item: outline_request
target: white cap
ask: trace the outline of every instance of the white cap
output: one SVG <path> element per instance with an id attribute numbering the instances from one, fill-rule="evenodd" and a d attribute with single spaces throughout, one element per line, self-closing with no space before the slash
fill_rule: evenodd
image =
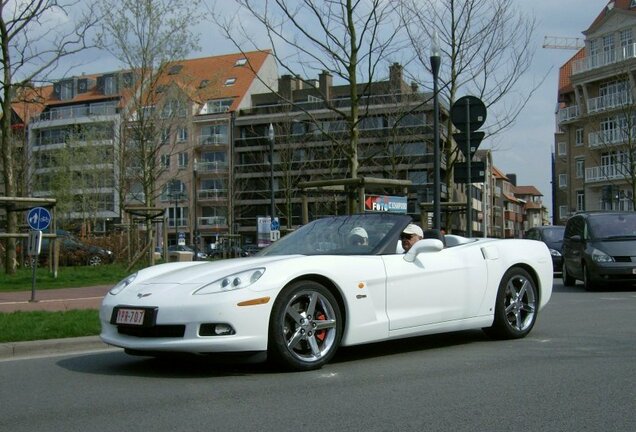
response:
<path id="1" fill-rule="evenodd" d="M 368 234 L 366 230 L 364 228 L 360 227 L 355 227 L 350 231 L 349 236 L 353 236 L 355 235 L 359 236 L 363 238 L 367 238 L 368 240 Z"/>
<path id="2" fill-rule="evenodd" d="M 409 224 L 402 232 L 402 233 L 407 234 L 413 234 L 417 235 L 421 238 L 423 238 L 423 230 L 418 226 L 414 224 Z"/>

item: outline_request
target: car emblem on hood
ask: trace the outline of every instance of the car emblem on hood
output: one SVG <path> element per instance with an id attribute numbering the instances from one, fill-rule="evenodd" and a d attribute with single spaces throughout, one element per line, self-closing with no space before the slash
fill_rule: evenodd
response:
<path id="1" fill-rule="evenodd" d="M 139 298 L 150 296 L 153 293 L 138 293 L 137 296 Z"/>

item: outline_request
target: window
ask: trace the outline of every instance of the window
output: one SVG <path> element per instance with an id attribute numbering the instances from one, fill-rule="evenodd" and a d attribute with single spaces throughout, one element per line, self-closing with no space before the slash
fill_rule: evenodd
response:
<path id="1" fill-rule="evenodd" d="M 564 142 L 558 142 L 557 147 L 558 145 L 558 154 L 559 156 L 563 156 L 567 154 L 566 149 L 566 143 Z"/>
<path id="2" fill-rule="evenodd" d="M 247 63 L 247 59 L 246 58 L 242 58 L 237 60 L 236 61 L 234 66 L 243 66 Z"/>
<path id="3" fill-rule="evenodd" d="M 181 142 L 187 141 L 188 137 L 188 131 L 186 127 L 179 127 L 177 131 L 177 139 L 180 143 Z"/>
<path id="4" fill-rule="evenodd" d="M 169 127 L 167 128 L 162 129 L 161 134 L 161 144 L 166 144 L 169 142 L 170 136 L 170 129 Z"/>
<path id="5" fill-rule="evenodd" d="M 184 152 L 180 152 L 179 154 L 178 152 L 178 167 L 181 168 L 186 168 L 188 165 L 189 156 L 188 153 Z"/>
<path id="6" fill-rule="evenodd" d="M 558 183 L 561 188 L 567 187 L 567 174 L 559 174 L 558 179 Z"/>
<path id="7" fill-rule="evenodd" d="M 170 166 L 170 155 L 161 155 L 160 160 L 160 166 L 163 168 L 169 168 Z"/>
<path id="8" fill-rule="evenodd" d="M 203 109 L 202 114 L 220 113 L 229 111 L 229 109 L 234 99 L 223 99 L 221 100 L 216 100 L 208 101 L 205 106 L 204 111 Z"/>
<path id="9" fill-rule="evenodd" d="M 578 146 L 582 146 L 584 143 L 584 129 L 582 128 L 577 128 L 575 132 L 575 145 Z"/>
<path id="10" fill-rule="evenodd" d="M 225 84 L 225 86 L 231 86 L 235 84 L 236 80 L 237 79 L 233 77 L 231 78 L 226 79 Z"/>
<path id="11" fill-rule="evenodd" d="M 578 159 L 575 161 L 576 165 L 576 178 L 584 178 L 585 168 L 585 160 L 583 159 Z"/>
<path id="12" fill-rule="evenodd" d="M 179 73 L 183 67 L 182 65 L 172 65 L 169 69 L 168 74 L 171 75 L 175 75 Z"/>
<path id="13" fill-rule="evenodd" d="M 630 4 L 630 8 L 632 7 L 636 7 L 636 0 L 631 0 Z"/>
<path id="14" fill-rule="evenodd" d="M 585 195 L 584 191 L 580 190 L 579 190 L 577 191 L 576 192 L 576 210 L 579 211 L 584 211 L 585 209 Z"/>
<path id="15" fill-rule="evenodd" d="M 208 85 L 209 81 L 210 80 L 205 79 L 203 81 L 202 79 L 200 83 L 199 84 L 199 88 L 204 88 Z"/>
<path id="16" fill-rule="evenodd" d="M 69 100 L 73 98 L 74 97 L 73 86 L 73 82 L 72 80 L 68 80 L 60 83 L 60 92 L 59 96 L 60 100 Z"/>
<path id="17" fill-rule="evenodd" d="M 568 210 L 567 206 L 559 206 L 559 219 L 566 219 L 568 216 Z"/>
<path id="18" fill-rule="evenodd" d="M 116 94 L 117 90 L 117 84 L 116 77 L 113 75 L 106 75 L 103 77 L 104 81 L 104 93 L 105 95 L 109 95 Z"/>

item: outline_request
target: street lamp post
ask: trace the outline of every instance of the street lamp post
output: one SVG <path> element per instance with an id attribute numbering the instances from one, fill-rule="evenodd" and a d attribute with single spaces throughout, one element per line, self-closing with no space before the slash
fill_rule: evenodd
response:
<path id="1" fill-rule="evenodd" d="M 441 229 L 441 190 L 440 167 L 440 147 L 439 124 L 439 108 L 438 85 L 438 78 L 441 61 L 441 56 L 437 31 L 435 30 L 432 37 L 430 60 L 431 68 L 433 76 L 433 111 L 434 118 L 433 122 L 434 148 L 434 177 L 433 184 L 434 188 L 433 217 L 433 229 Z"/>
<path id="2" fill-rule="evenodd" d="M 192 185 L 193 195 L 193 215 L 194 219 L 193 223 L 194 229 L 193 237 L 194 249 L 194 255 L 193 260 L 195 261 L 198 259 L 199 243 L 198 227 L 197 206 L 197 171 L 198 167 L 197 163 L 197 159 L 195 157 L 193 164 L 193 181 Z"/>
<path id="3" fill-rule="evenodd" d="M 273 152 L 275 136 L 274 133 L 274 128 L 272 123 L 269 124 L 268 134 L 269 144 L 270 174 L 270 212 L 271 220 L 273 223 L 275 216 L 275 206 L 274 191 L 273 168 Z"/>

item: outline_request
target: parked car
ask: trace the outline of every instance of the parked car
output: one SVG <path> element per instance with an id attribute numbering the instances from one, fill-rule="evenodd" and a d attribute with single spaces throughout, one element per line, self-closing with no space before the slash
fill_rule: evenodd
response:
<path id="1" fill-rule="evenodd" d="M 193 247 L 192 246 L 180 245 L 172 245 L 168 247 L 168 252 L 180 251 L 183 252 L 189 252 L 193 254 L 194 256 L 195 251 Z M 197 252 L 197 260 L 204 260 L 208 259 L 208 255 L 204 252 L 200 250 L 198 251 Z"/>
<path id="2" fill-rule="evenodd" d="M 224 258 L 233 258 L 246 257 L 250 255 L 247 251 L 238 246 L 232 247 L 218 247 L 214 249 L 211 249 L 209 256 L 213 259 Z"/>
<path id="3" fill-rule="evenodd" d="M 565 229 L 562 254 L 564 259 L 562 277 L 564 285 L 573 286 L 577 280 L 582 280 L 586 290 L 591 290 L 615 283 L 636 283 L 636 216 L 636 212 L 584 212 L 572 216 L 567 222 Z"/>
<path id="4" fill-rule="evenodd" d="M 115 258 L 113 252 L 100 246 L 88 244 L 79 239 L 69 232 L 62 230 L 56 230 L 57 240 L 60 245 L 60 256 L 59 261 L 60 265 L 86 265 L 95 266 L 112 263 Z M 45 263 L 49 258 L 49 249 L 50 240 L 46 238 L 42 241 L 41 252 L 39 258 L 39 263 Z"/>
<path id="5" fill-rule="evenodd" d="M 533 227 L 526 232 L 525 238 L 544 242 L 548 247 L 552 257 L 553 267 L 554 272 L 561 272 L 563 262 L 562 253 L 563 239 L 565 230 L 565 226 L 540 226 L 538 227 Z"/>
<path id="6" fill-rule="evenodd" d="M 243 244 L 242 248 L 249 256 L 253 256 L 254 255 L 263 249 L 263 248 L 258 247 L 258 245 L 251 243 L 253 244 Z"/>
<path id="7" fill-rule="evenodd" d="M 212 355 L 241 354 L 252 360 L 268 359 L 292 370 L 310 370 L 320 368 L 334 356 L 339 346 L 349 346 L 434 333 L 482 328 L 493 337 L 511 339 L 522 338 L 529 334 L 551 296 L 553 275 L 548 248 L 542 242 L 521 239 L 466 238 L 446 235 L 446 246 L 437 238 L 419 240 L 405 254 L 397 251 L 400 235 L 412 219 L 405 214 L 369 213 L 359 215 L 330 217 L 310 222 L 271 245 L 254 257 L 208 262 L 185 262 L 165 264 L 145 268 L 121 281 L 105 296 L 100 311 L 101 337 L 104 342 L 122 348 L 131 355 L 160 356 L 175 352 Z M 357 227 L 369 233 L 369 242 L 363 245 L 351 245 L 350 232 Z"/>

